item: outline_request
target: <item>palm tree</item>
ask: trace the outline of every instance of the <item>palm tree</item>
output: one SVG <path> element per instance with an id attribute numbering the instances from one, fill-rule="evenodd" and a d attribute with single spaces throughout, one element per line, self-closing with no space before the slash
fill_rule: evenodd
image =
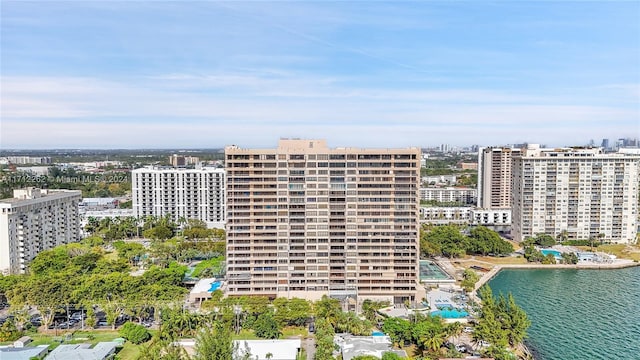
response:
<path id="1" fill-rule="evenodd" d="M 452 340 L 457 340 L 457 338 L 461 335 L 463 330 L 463 326 L 462 323 L 456 321 L 450 324 L 446 327 L 447 337 L 448 338 L 452 338 Z"/>
<path id="2" fill-rule="evenodd" d="M 426 350 L 433 352 L 436 352 L 440 350 L 445 341 L 446 333 L 442 332 L 432 334 L 424 334 L 420 339 L 420 340 Z"/>

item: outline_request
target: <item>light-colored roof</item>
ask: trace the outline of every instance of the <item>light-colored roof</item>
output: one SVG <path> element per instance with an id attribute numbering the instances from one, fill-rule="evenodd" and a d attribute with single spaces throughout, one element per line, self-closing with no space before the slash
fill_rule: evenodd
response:
<path id="1" fill-rule="evenodd" d="M 194 294 L 206 292 L 209 292 L 212 283 L 216 282 L 216 278 L 207 278 L 203 279 L 200 279 L 195 285 L 193 289 L 192 289 L 190 293 Z"/>
<path id="2" fill-rule="evenodd" d="M 301 339 L 289 339 L 287 340 L 238 340 L 234 341 L 234 346 L 237 342 L 239 354 L 241 356 L 245 354 L 245 342 L 248 347 L 253 360 L 257 356 L 259 360 L 265 360 L 268 353 L 271 353 L 271 360 L 295 360 L 298 352 L 301 346 Z"/>
<path id="3" fill-rule="evenodd" d="M 118 201 L 114 198 L 83 198 L 81 202 L 82 205 L 91 204 L 104 205 L 112 203 L 116 201 Z"/>
<path id="4" fill-rule="evenodd" d="M 387 336 L 362 336 L 340 335 L 336 335 L 334 341 L 341 347 L 342 351 L 343 360 L 350 360 L 354 357 L 361 355 L 372 355 L 380 358 L 386 352 L 393 352 L 406 359 L 407 355 L 404 350 L 394 350 L 390 338 Z"/>
<path id="5" fill-rule="evenodd" d="M 19 206 L 25 206 L 29 205 L 42 203 L 48 201 L 63 199 L 73 197 L 81 198 L 82 191 L 76 190 L 56 190 L 58 189 L 50 191 L 48 194 L 43 194 L 41 197 L 32 199 L 8 198 L 4 199 L 0 199 L 0 205 L 4 205 L 7 204 L 14 207 Z"/>
<path id="6" fill-rule="evenodd" d="M 48 351 L 48 345 L 40 345 L 36 347 L 25 347 L 21 348 L 7 347 L 0 347 L 0 359 L 5 360 L 28 360 L 33 357 L 40 356 Z"/>
<path id="7" fill-rule="evenodd" d="M 118 345 L 116 342 L 101 342 L 96 344 L 93 348 L 90 348 L 91 345 L 86 343 L 69 345 L 60 345 L 49 354 L 45 359 L 48 360 L 101 360 L 106 359 L 109 355 L 113 353 Z"/>

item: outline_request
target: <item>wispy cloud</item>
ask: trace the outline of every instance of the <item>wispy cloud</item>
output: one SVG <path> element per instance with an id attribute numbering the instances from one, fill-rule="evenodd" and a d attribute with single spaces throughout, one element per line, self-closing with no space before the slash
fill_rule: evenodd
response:
<path id="1" fill-rule="evenodd" d="M 280 136 L 325 137 L 336 146 L 359 145 L 425 145 L 437 142 L 489 144 L 522 141 L 554 143 L 579 142 L 595 136 L 617 136 L 640 133 L 640 21 L 637 3 L 592 3 L 579 9 L 560 3 L 497 3 L 271 2 L 86 2 L 2 2 L 0 47 L 0 147 L 147 146 L 202 146 L 244 142 L 245 146 L 268 145 Z"/>

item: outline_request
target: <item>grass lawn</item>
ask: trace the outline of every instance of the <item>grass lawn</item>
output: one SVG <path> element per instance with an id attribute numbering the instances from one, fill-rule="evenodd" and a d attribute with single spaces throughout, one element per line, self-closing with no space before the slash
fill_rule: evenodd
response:
<path id="1" fill-rule="evenodd" d="M 237 334 L 232 334 L 233 341 L 234 340 L 256 340 L 260 339 L 260 338 L 256 336 L 253 330 L 247 329 L 241 329 L 240 333 L 236 335 Z"/>
<path id="2" fill-rule="evenodd" d="M 71 332 L 65 332 L 63 333 L 59 331 L 57 337 L 55 332 L 41 333 L 26 333 L 34 340 L 29 346 L 46 345 L 50 345 L 49 349 L 52 350 L 60 345 L 62 339 L 64 344 L 90 343 L 94 345 L 99 342 L 108 342 L 121 337 L 117 331 L 112 331 L 76 331 L 72 334 Z M 122 360 L 135 360 L 140 352 L 141 345 L 135 345 L 129 342 L 125 342 L 124 346 L 118 353 L 118 358 Z"/>
<path id="3" fill-rule="evenodd" d="M 304 337 L 308 336 L 308 332 L 306 327 L 287 326 L 289 327 L 285 327 L 282 331 L 282 334 L 280 338 L 285 339 L 292 337 L 295 337 L 300 336 Z"/>
<path id="4" fill-rule="evenodd" d="M 619 258 L 640 261 L 640 248 L 637 246 L 628 245 L 624 244 L 605 244 L 593 249 L 596 251 L 601 252 L 605 252 L 616 256 Z M 587 246 L 585 247 L 579 247 L 587 250 L 591 248 Z"/>
<path id="5" fill-rule="evenodd" d="M 135 345 L 129 342 L 125 342 L 124 346 L 123 347 L 117 354 L 117 358 L 123 360 L 133 360 L 137 358 L 141 351 L 141 345 Z"/>

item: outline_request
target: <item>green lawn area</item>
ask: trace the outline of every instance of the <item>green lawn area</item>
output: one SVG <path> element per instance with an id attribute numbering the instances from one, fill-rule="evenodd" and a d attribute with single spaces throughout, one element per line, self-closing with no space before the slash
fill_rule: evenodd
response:
<path id="1" fill-rule="evenodd" d="M 133 360 L 137 358 L 141 351 L 141 345 L 135 345 L 129 342 L 126 342 L 121 350 L 117 353 L 117 358 L 123 360 Z"/>
<path id="2" fill-rule="evenodd" d="M 302 327 L 288 326 L 290 327 L 285 327 L 282 331 L 281 339 L 282 338 L 284 339 L 292 337 L 299 336 L 305 337 L 308 336 L 308 331 L 306 327 Z"/>
<path id="3" fill-rule="evenodd" d="M 604 244 L 593 248 L 594 251 L 601 252 L 605 252 L 617 256 L 618 258 L 625 259 L 640 261 L 640 248 L 637 246 L 622 244 Z M 585 251 L 591 251 L 591 248 L 588 246 L 576 246 Z"/>
<path id="4" fill-rule="evenodd" d="M 241 329 L 240 333 L 238 334 L 232 334 L 232 338 L 235 340 L 256 340 L 260 339 L 260 338 L 256 336 L 253 330 L 249 329 Z"/>

